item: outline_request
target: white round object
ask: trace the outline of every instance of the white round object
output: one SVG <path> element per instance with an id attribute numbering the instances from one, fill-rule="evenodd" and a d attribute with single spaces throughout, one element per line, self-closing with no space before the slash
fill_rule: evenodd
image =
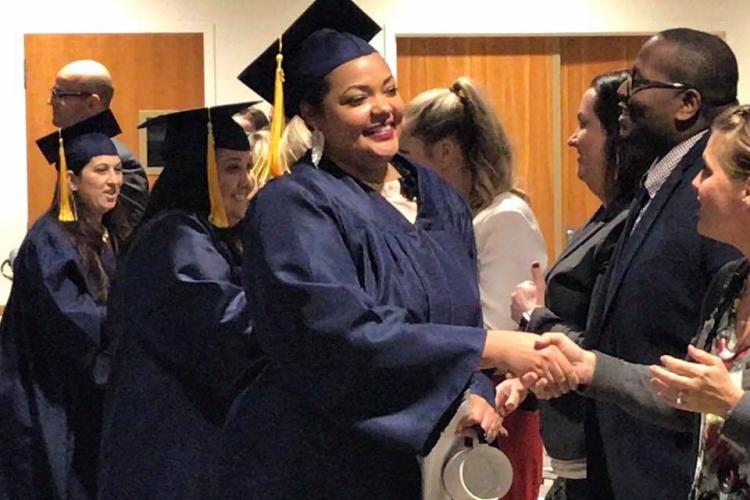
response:
<path id="1" fill-rule="evenodd" d="M 508 458 L 502 451 L 484 444 L 475 444 L 473 448 L 462 450 L 455 454 L 447 461 L 443 470 L 443 484 L 448 494 L 455 500 L 497 500 L 503 497 L 510 489 L 513 475 L 512 467 Z"/>

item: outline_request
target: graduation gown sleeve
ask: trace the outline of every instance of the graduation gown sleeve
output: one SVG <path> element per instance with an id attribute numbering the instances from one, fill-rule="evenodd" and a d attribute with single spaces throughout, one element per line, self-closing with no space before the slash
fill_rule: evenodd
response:
<path id="1" fill-rule="evenodd" d="M 45 498 L 87 498 L 95 492 L 96 458 L 100 420 L 101 385 L 106 382 L 107 372 L 98 368 L 97 360 L 100 349 L 101 330 L 105 315 L 105 306 L 94 299 L 90 292 L 90 279 L 80 266 L 78 253 L 70 237 L 52 216 L 44 215 L 29 231 L 15 263 L 13 288 L 0 328 L 0 359 L 1 371 L 0 398 L 5 406 L 0 415 L 0 437 L 3 443 L 2 466 L 0 485 L 9 477 L 12 488 L 0 492 L 0 497 L 22 498 L 31 491 Z"/>
<path id="2" fill-rule="evenodd" d="M 50 327 L 40 327 L 29 340 L 35 352 L 53 366 L 62 363 L 68 363 L 76 367 L 79 372 L 89 375 L 93 381 L 96 357 L 100 349 L 101 328 L 106 315 L 106 305 L 95 301 L 89 292 L 85 278 L 78 265 L 78 259 L 71 246 L 57 239 L 49 238 L 42 245 L 30 244 L 23 253 L 17 278 L 32 283 L 38 283 L 36 300 L 23 300 L 21 307 L 28 314 L 34 314 L 43 309 L 48 315 L 43 319 Z M 98 383 L 106 382 L 99 377 Z"/>
<path id="3" fill-rule="evenodd" d="M 381 441 L 424 454 L 434 443 L 433 431 L 447 422 L 474 374 L 487 336 L 481 327 L 417 321 L 409 310 L 400 306 L 396 292 L 379 297 L 365 291 L 366 284 L 387 248 L 373 244 L 360 250 L 366 255 L 352 255 L 348 240 L 354 229 L 344 226 L 339 208 L 326 201 L 327 195 L 303 188 L 299 184 L 276 181 L 267 185 L 251 207 L 250 220 L 245 235 L 245 279 L 255 320 L 256 333 L 262 348 L 279 368 L 286 385 L 296 387 L 305 404 L 314 407 L 316 412 L 338 425 L 353 428 Z M 445 238 L 458 252 L 467 253 L 466 238 L 474 238 L 469 228 L 469 234 L 460 234 L 458 240 L 444 231 L 435 237 Z M 411 235 L 397 235 L 394 246 L 407 245 Z M 401 279 L 394 273 L 383 279 Z M 436 293 L 449 294 L 451 290 L 446 289 Z M 407 253 L 402 259 L 416 258 Z"/>
<path id="4" fill-rule="evenodd" d="M 160 240 L 164 245 L 149 245 L 152 251 L 155 246 L 158 253 L 136 251 L 127 264 L 128 270 L 146 269 L 151 279 L 130 279 L 129 283 L 136 288 L 128 294 L 135 298 L 141 293 L 151 298 L 151 303 L 143 306 L 145 310 L 144 324 L 148 325 L 149 334 L 134 332 L 156 359 L 182 379 L 210 394 L 222 397 L 227 396 L 245 366 L 249 351 L 248 342 L 251 331 L 244 291 L 232 274 L 232 267 L 223 253 L 218 250 L 219 245 L 204 221 L 181 213 L 174 213 L 149 236 Z M 138 265 L 140 259 L 153 260 L 148 264 Z M 149 288 L 138 291 L 139 286 Z"/>

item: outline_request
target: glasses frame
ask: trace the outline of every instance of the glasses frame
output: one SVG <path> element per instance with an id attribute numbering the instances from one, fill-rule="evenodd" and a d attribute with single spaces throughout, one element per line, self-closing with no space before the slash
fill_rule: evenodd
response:
<path id="1" fill-rule="evenodd" d="M 77 91 L 70 91 L 66 92 L 64 91 L 60 91 L 53 87 L 50 90 L 50 99 L 53 100 L 58 99 L 62 99 L 68 97 L 87 97 L 95 94 L 91 92 Z"/>
<path id="2" fill-rule="evenodd" d="M 643 78 L 635 78 L 633 69 L 628 73 L 627 82 L 627 101 L 634 95 L 643 90 L 652 89 L 665 89 L 682 91 L 693 90 L 697 91 L 696 87 L 690 84 L 679 82 L 668 82 Z"/>

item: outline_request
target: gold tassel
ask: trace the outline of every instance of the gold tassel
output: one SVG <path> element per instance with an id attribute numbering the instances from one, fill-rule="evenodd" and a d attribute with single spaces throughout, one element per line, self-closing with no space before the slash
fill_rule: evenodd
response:
<path id="1" fill-rule="evenodd" d="M 282 161 L 281 141 L 285 125 L 284 98 L 284 74 L 282 66 L 283 56 L 282 52 L 283 48 L 282 39 L 279 37 L 279 51 L 275 58 L 277 64 L 275 78 L 273 110 L 273 114 L 270 131 L 268 162 L 268 166 L 260 172 L 271 178 L 278 177 L 289 171 Z"/>
<path id="2" fill-rule="evenodd" d="M 59 147 L 58 151 L 59 161 L 58 183 L 59 205 L 58 220 L 62 222 L 71 222 L 77 220 L 71 208 L 70 190 L 68 177 L 67 160 L 66 162 L 62 133 L 59 131 Z"/>
<path id="3" fill-rule="evenodd" d="M 210 209 L 209 222 L 218 228 L 227 228 L 229 225 L 228 220 L 223 202 L 219 184 L 213 128 L 210 118 L 210 109 L 209 114 L 207 128 L 207 166 L 208 188 L 210 204 Z"/>

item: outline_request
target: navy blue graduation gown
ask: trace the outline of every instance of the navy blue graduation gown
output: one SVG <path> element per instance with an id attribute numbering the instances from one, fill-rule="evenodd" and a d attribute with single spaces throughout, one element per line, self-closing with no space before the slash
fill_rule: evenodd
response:
<path id="1" fill-rule="evenodd" d="M 241 286 L 240 256 L 203 217 L 176 210 L 161 213 L 140 229 L 119 269 L 111 294 L 109 314 L 113 348 L 112 373 L 106 397 L 100 472 L 100 499 L 131 499 L 150 498 L 200 499 L 217 498 L 214 493 L 221 427 L 233 397 L 234 383 L 251 364 L 255 350 L 251 341 L 251 330 L 244 290 Z"/>
<path id="2" fill-rule="evenodd" d="M 224 463 L 221 498 L 419 499 L 420 479 L 417 456 L 428 453 L 468 388 L 490 400 L 495 395 L 490 381 L 476 370 L 485 341 L 476 276 L 476 256 L 470 211 L 464 201 L 435 174 L 398 156 L 395 161 L 416 180 L 419 202 L 418 219 L 413 226 L 379 194 L 324 160 L 320 169 L 312 167 L 308 156 L 294 167 L 292 174 L 268 183 L 251 205 L 244 235 L 245 257 L 243 272 L 257 338 L 269 360 L 268 366 L 240 395 L 229 413 L 224 434 Z"/>
<path id="3" fill-rule="evenodd" d="M 0 499 L 90 499 L 96 496 L 96 468 L 101 421 L 102 385 L 106 382 L 107 370 L 99 355 L 101 332 L 106 312 L 105 303 L 94 299 L 91 292 L 96 285 L 81 266 L 78 252 L 70 235 L 51 214 L 41 217 L 28 232 L 14 263 L 14 282 L 0 327 Z M 114 265 L 112 253 L 107 251 L 102 260 L 109 273 Z"/>

